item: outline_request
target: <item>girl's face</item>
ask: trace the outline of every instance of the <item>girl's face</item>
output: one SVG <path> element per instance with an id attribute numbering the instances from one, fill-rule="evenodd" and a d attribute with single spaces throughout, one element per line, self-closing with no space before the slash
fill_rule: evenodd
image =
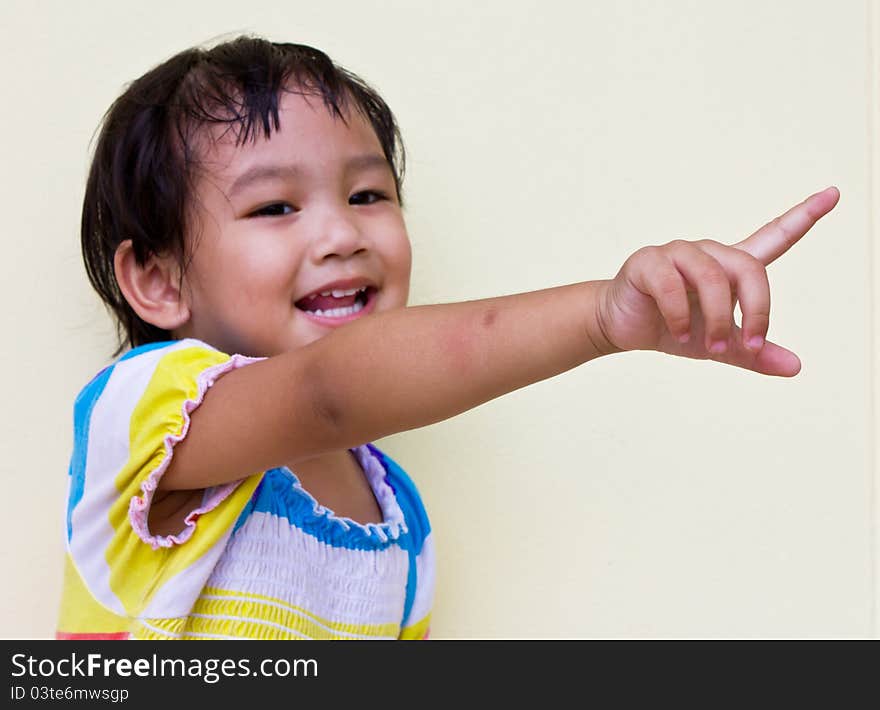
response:
<path id="1" fill-rule="evenodd" d="M 355 108 L 348 112 L 345 122 L 331 115 L 319 98 L 284 92 L 280 104 L 280 128 L 269 138 L 236 146 L 232 132 L 216 131 L 201 152 L 203 169 L 195 184 L 192 257 L 185 271 L 183 297 L 190 308 L 190 319 L 173 335 L 198 338 L 225 352 L 267 357 L 301 347 L 358 318 L 407 305 L 412 254 L 391 170 L 371 125 Z"/>

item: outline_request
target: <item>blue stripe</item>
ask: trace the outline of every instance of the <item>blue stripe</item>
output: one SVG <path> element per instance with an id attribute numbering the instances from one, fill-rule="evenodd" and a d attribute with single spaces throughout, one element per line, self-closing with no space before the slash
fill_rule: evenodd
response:
<path id="1" fill-rule="evenodd" d="M 145 344 L 137 347 L 130 350 L 121 357 L 119 361 L 124 361 L 139 355 L 164 347 L 171 346 L 181 341 L 172 340 L 170 341 L 163 341 Z"/>
<path id="2" fill-rule="evenodd" d="M 301 487 L 295 475 L 285 466 L 266 471 L 252 501 L 239 517 L 235 529 L 239 528 L 244 521 L 242 516 L 248 516 L 254 512 L 266 513 L 285 519 L 292 525 L 322 542 L 334 547 L 352 550 L 383 550 L 393 545 L 402 544 L 404 533 L 396 540 L 387 537 L 384 541 L 380 535 L 379 528 L 387 533 L 388 524 L 362 524 L 332 515 L 325 509 L 316 506 L 316 500 Z"/>
<path id="3" fill-rule="evenodd" d="M 74 443 L 69 470 L 70 482 L 70 488 L 67 513 L 67 534 L 70 541 L 72 534 L 72 513 L 82 498 L 84 490 L 87 453 L 91 414 L 96 403 L 102 394 L 115 366 L 111 365 L 100 372 L 77 396 L 74 406 Z"/>

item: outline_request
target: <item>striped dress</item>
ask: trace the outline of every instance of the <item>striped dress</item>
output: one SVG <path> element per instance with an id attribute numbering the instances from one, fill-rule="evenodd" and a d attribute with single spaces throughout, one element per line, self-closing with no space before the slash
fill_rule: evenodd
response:
<path id="1" fill-rule="evenodd" d="M 409 639 L 427 637 L 434 586 L 433 540 L 427 516 L 414 484 L 397 464 L 371 444 L 352 449 L 383 513 L 383 522 L 363 524 L 332 514 L 303 489 L 294 473 L 284 466 L 206 490 L 199 506 L 188 513 L 183 530 L 167 537 L 150 532 L 147 517 L 157 483 L 170 462 L 174 446 L 186 436 L 191 413 L 200 403 L 209 387 L 226 373 L 256 360 L 223 353 L 192 339 L 146 345 L 132 350 L 97 375 L 78 395 L 74 409 L 74 444 L 69 473 L 69 493 L 66 511 L 66 564 L 57 638 L 213 639 L 218 638 L 283 639 Z"/>

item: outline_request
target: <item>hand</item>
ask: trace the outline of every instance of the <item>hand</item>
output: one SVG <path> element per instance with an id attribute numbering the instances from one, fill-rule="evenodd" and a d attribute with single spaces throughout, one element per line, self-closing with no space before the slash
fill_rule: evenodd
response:
<path id="1" fill-rule="evenodd" d="M 794 353 L 766 340 L 769 325 L 770 291 L 766 267 L 790 248 L 823 216 L 837 204 L 840 191 L 832 187 L 811 196 L 739 243 L 728 246 L 709 240 L 691 242 L 677 240 L 665 245 L 642 248 L 629 257 L 613 281 L 609 281 L 597 304 L 597 320 L 610 346 L 623 350 L 652 349 L 689 358 L 714 360 L 769 375 L 794 376 L 800 369 L 800 361 Z M 738 300 L 742 307 L 742 328 L 734 322 L 734 306 Z"/>

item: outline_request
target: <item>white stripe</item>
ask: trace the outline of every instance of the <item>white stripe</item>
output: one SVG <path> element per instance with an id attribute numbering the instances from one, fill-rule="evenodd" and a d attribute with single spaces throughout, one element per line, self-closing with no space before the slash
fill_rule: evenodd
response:
<path id="1" fill-rule="evenodd" d="M 204 587 L 273 599 L 336 623 L 364 625 L 399 624 L 403 613 L 409 560 L 407 552 L 396 544 L 377 550 L 353 550 L 328 545 L 293 525 L 286 519 L 270 513 L 253 512 L 227 545 L 222 557 Z"/>
<path id="2" fill-rule="evenodd" d="M 416 571 L 417 585 L 413 604 L 408 617 L 403 626 L 410 626 L 422 620 L 431 610 L 433 605 L 435 582 L 435 553 L 433 535 L 433 531 L 424 540 L 422 549 L 416 560 Z"/>
<path id="3" fill-rule="evenodd" d="M 379 638 L 396 638 L 385 636 L 377 636 L 337 630 L 319 621 L 311 615 L 286 605 L 253 597 L 247 597 L 216 595 L 202 595 L 200 599 L 227 601 L 231 600 L 255 603 L 280 609 L 286 611 L 307 621 L 333 634 L 354 638 L 368 639 Z M 295 633 L 301 633 L 292 629 L 266 621 L 243 617 L 223 616 L 219 615 L 215 616 L 193 613 L 191 617 L 238 619 L 270 624 L 282 629 L 291 631 Z"/>

